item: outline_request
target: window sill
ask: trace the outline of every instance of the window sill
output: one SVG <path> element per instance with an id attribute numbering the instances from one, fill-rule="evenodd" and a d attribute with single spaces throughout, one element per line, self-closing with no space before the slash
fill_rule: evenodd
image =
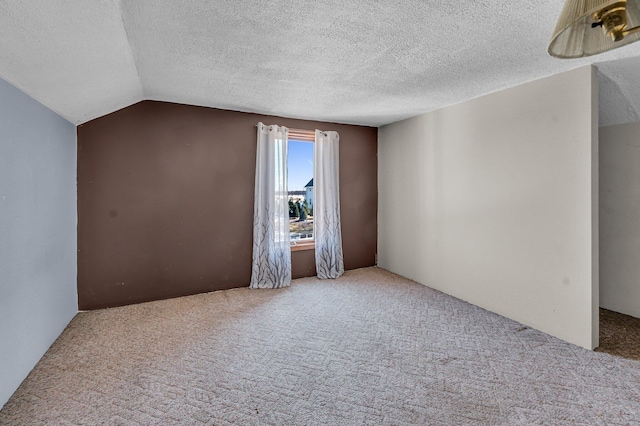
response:
<path id="1" fill-rule="evenodd" d="M 291 245 L 291 251 L 293 252 L 297 251 L 310 250 L 315 249 L 315 242 L 313 241 L 309 241 L 307 242 L 299 243 L 295 245 Z"/>

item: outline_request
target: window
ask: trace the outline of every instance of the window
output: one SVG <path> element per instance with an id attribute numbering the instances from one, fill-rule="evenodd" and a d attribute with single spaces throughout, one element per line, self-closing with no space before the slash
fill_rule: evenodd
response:
<path id="1" fill-rule="evenodd" d="M 288 143 L 288 178 L 289 224 L 291 244 L 294 249 L 312 248 L 314 239 L 313 194 L 314 159 L 314 149 L 315 131 L 290 129 Z"/>

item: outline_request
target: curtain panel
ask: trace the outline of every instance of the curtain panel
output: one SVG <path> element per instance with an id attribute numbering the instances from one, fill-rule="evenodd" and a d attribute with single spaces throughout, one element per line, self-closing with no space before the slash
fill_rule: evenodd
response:
<path id="1" fill-rule="evenodd" d="M 316 129 L 315 133 L 314 154 L 314 223 L 316 267 L 318 278 L 325 279 L 336 278 L 344 274 L 344 268 L 340 218 L 339 175 L 339 135 L 336 131 L 323 132 Z"/>
<path id="2" fill-rule="evenodd" d="M 288 128 L 274 125 L 268 126 L 258 122 L 257 129 L 257 148 L 254 205 L 254 218 L 253 241 L 252 270 L 250 288 L 254 289 L 263 288 L 278 288 L 290 286 L 291 281 L 291 259 L 288 206 L 287 165 Z"/>

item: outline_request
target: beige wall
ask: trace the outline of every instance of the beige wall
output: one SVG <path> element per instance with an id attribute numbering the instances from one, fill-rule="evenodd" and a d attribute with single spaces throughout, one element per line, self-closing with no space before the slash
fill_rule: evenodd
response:
<path id="1" fill-rule="evenodd" d="M 600 128 L 600 284 L 600 304 L 604 308 L 640 318 L 640 122 Z"/>
<path id="2" fill-rule="evenodd" d="M 585 67 L 539 80 L 383 127 L 379 130 L 379 265 L 394 272 L 583 347 L 592 348 L 598 345 L 597 118 L 597 81 L 593 67 Z"/>

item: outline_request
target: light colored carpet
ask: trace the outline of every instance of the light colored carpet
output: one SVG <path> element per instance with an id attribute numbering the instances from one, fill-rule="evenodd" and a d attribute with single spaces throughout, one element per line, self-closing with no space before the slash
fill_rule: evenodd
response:
<path id="1" fill-rule="evenodd" d="M 369 268 L 348 272 L 340 280 L 320 281 L 314 278 L 296 280 L 291 288 L 279 290 L 234 290 L 78 314 L 0 413 L 0 424 L 141 424 L 243 424 L 305 425 L 322 424 L 554 424 L 637 424 L 640 418 L 640 361 L 584 350 L 378 268 Z"/>

